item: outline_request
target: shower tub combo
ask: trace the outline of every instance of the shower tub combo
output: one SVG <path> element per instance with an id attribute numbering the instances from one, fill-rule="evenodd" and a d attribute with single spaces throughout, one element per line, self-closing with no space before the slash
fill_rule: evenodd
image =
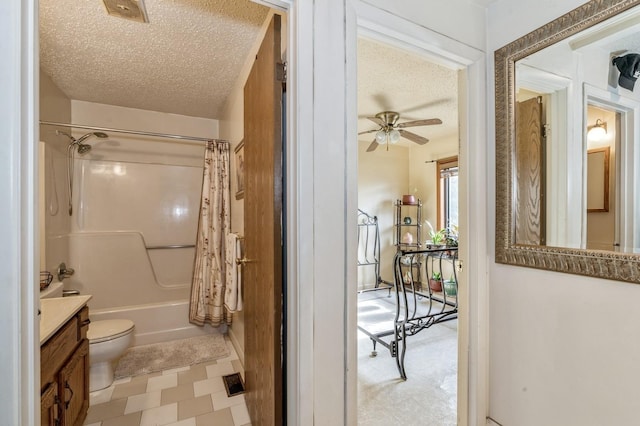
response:
<path id="1" fill-rule="evenodd" d="M 60 132 L 71 139 L 67 156 L 69 206 L 70 233 L 47 234 L 47 244 L 53 247 L 65 247 L 68 252 L 67 264 L 75 270 L 74 274 L 64 281 L 64 288 L 93 296 L 89 304 L 91 321 L 110 319 L 130 319 L 135 323 L 134 346 L 211 333 L 211 326 L 199 327 L 188 322 L 189 302 L 202 180 L 203 143 L 166 142 L 145 143 L 154 147 L 145 147 L 137 135 L 116 135 L 94 132 L 77 138 Z M 60 209 L 60 213 L 67 215 L 66 209 Z M 87 149 L 88 142 L 96 149 Z M 66 175 L 61 169 L 57 176 Z"/>

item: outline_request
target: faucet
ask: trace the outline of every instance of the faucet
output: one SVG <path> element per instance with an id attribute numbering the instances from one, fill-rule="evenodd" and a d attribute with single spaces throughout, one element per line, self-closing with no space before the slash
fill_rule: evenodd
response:
<path id="1" fill-rule="evenodd" d="M 74 274 L 75 270 L 71 268 L 67 268 L 67 267 L 64 262 L 58 266 L 57 273 L 58 280 L 61 281 L 65 278 L 67 278 Z"/>

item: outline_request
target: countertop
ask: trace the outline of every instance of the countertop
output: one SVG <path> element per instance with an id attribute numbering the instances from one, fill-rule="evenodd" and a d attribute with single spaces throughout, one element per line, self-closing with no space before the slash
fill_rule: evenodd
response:
<path id="1" fill-rule="evenodd" d="M 57 331 L 74 315 L 83 308 L 92 297 L 91 295 L 74 296 L 53 298 L 48 298 L 40 299 L 40 308 L 41 312 L 40 319 L 40 345 L 44 344 Z"/>

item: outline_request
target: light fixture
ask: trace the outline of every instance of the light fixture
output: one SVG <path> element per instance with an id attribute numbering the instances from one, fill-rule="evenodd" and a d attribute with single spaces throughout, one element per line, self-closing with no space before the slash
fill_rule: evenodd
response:
<path id="1" fill-rule="evenodd" d="M 375 141 L 379 144 L 387 144 L 387 151 L 389 148 L 388 144 L 395 144 L 399 141 L 400 137 L 400 132 L 396 129 L 392 128 L 388 126 L 376 132 L 375 137 Z"/>
<path id="2" fill-rule="evenodd" d="M 399 141 L 400 137 L 400 134 L 398 130 L 397 129 L 394 129 L 390 130 L 388 135 L 389 137 L 389 141 L 391 144 L 395 144 Z"/>
<path id="3" fill-rule="evenodd" d="M 596 141 L 601 141 L 606 137 L 607 133 L 607 124 L 600 119 L 597 119 L 595 124 L 592 126 L 588 126 L 588 130 L 587 137 L 589 140 Z"/>

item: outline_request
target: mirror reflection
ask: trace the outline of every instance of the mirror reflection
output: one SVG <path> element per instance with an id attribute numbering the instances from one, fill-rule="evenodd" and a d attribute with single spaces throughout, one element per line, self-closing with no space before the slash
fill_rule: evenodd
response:
<path id="1" fill-rule="evenodd" d="M 514 176 L 513 224 L 515 244 L 615 251 L 630 253 L 640 253 L 640 125 L 640 84 L 635 82 L 640 74 L 640 10 L 636 7 L 523 58 L 515 63 L 515 146 L 513 158 Z"/>

